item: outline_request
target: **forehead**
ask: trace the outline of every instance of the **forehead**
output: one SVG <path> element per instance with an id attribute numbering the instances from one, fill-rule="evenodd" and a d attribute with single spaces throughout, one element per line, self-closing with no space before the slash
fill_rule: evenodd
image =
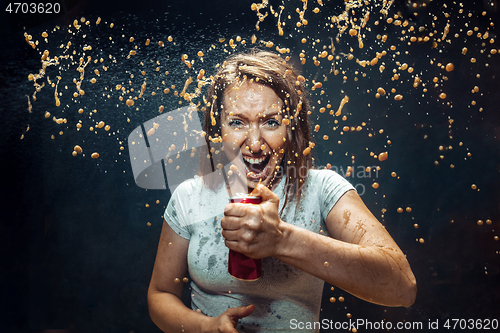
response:
<path id="1" fill-rule="evenodd" d="M 240 108 L 260 108 L 264 109 L 282 107 L 283 103 L 281 99 L 272 88 L 266 85 L 254 82 L 255 81 L 243 81 L 245 82 L 232 84 L 225 89 L 223 97 L 223 104 L 225 109 Z"/>

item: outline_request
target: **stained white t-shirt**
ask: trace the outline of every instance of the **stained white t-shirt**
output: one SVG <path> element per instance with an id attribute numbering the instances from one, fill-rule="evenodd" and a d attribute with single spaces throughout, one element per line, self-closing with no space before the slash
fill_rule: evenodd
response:
<path id="1" fill-rule="evenodd" d="M 220 221 L 225 207 L 230 200 L 225 185 L 214 191 L 204 187 L 201 177 L 196 177 L 181 184 L 174 192 L 165 211 L 164 218 L 171 228 L 180 236 L 189 240 L 188 263 L 192 292 L 192 308 L 208 316 L 217 317 L 229 308 L 254 304 L 256 309 L 251 316 L 240 319 L 237 329 L 240 332 L 281 332 L 290 330 L 290 320 L 294 319 L 298 322 L 318 322 L 324 281 L 271 257 L 263 258 L 262 276 L 257 281 L 244 281 L 236 279 L 229 274 L 227 264 L 229 249 L 225 246 L 221 231 Z M 288 204 L 281 219 L 286 222 L 305 229 L 328 236 L 325 220 L 331 209 L 344 193 L 355 188 L 341 176 L 330 170 L 309 170 L 303 196 L 296 210 L 296 200 Z M 280 198 L 280 213 L 285 197 L 283 191 L 285 181 L 282 179 L 274 191 Z"/>

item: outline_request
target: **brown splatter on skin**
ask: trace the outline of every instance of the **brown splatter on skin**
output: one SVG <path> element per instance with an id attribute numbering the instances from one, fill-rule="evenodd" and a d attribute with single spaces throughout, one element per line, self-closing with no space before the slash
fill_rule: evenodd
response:
<path id="1" fill-rule="evenodd" d="M 347 241 L 351 243 L 359 243 L 364 236 L 366 232 L 366 230 L 364 227 L 364 220 L 359 219 L 356 223 L 353 228 L 349 229 L 352 236 L 353 237 L 349 240 L 343 239 L 342 236 L 344 230 L 348 229 L 350 220 L 351 213 L 349 210 L 345 210 L 343 214 L 343 227 L 341 231 L 340 232 L 338 240 Z"/>
<path id="2" fill-rule="evenodd" d="M 347 227 L 350 221 L 350 216 L 351 214 L 349 210 L 345 210 L 343 216 L 343 226 L 338 236 L 339 241 L 340 240 L 344 240 L 342 238 L 342 234 Z"/>
<path id="3" fill-rule="evenodd" d="M 352 238 L 353 243 L 358 243 L 362 240 L 366 233 L 366 229 L 364 229 L 364 227 L 363 220 L 358 220 L 356 223 L 354 231 L 354 235 L 353 240 Z"/>

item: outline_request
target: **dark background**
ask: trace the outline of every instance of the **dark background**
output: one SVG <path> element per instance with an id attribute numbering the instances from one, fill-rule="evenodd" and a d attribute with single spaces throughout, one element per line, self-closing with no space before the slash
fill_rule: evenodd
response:
<path id="1" fill-rule="evenodd" d="M 39 55 L 24 42 L 23 30 L 51 28 L 56 25 L 70 24 L 74 18 L 83 15 L 93 18 L 100 16 L 118 24 L 133 15 L 141 22 L 151 22 L 166 15 L 171 22 L 169 34 L 189 36 L 204 28 L 206 34 L 230 36 L 255 28 L 256 16 L 250 9 L 251 1 L 172 2 L 124 1 L 111 3 L 73 0 L 62 2 L 63 13 L 51 17 L 39 15 L 17 16 L 4 12 L 7 2 L 2 2 L 0 49 L 0 116 L 2 120 L 2 132 L 0 144 L 2 180 L 0 203 L 0 270 L 1 309 L 0 332 L 42 331 L 48 329 L 63 329 L 72 332 L 158 332 L 148 316 L 146 294 L 161 228 L 161 215 L 169 197 L 168 191 L 146 191 L 135 186 L 126 153 L 117 159 L 103 157 L 99 162 L 89 159 L 75 159 L 70 155 L 75 138 L 68 134 L 51 141 L 50 135 L 56 133 L 36 103 L 31 114 L 27 112 L 26 96 L 33 91 L 27 75 L 39 69 Z M 418 297 L 411 308 L 389 308 L 366 303 L 338 289 L 325 288 L 321 317 L 344 322 L 346 314 L 374 321 L 421 321 L 426 325 L 428 320 L 500 318 L 499 243 L 492 238 L 500 231 L 500 127 L 498 81 L 499 59 L 483 57 L 469 44 L 469 52 L 476 52 L 481 66 L 474 67 L 460 56 L 462 44 L 449 46 L 443 58 L 454 62 L 456 70 L 450 74 L 446 92 L 455 107 L 450 109 L 436 100 L 436 96 L 423 98 L 411 90 L 406 92 L 401 103 L 370 97 L 368 109 L 366 96 L 355 97 L 356 85 L 360 91 L 376 87 L 390 79 L 391 73 L 345 84 L 340 88 L 352 94 L 346 110 L 351 113 L 349 126 L 368 120 L 367 128 L 374 133 L 383 127 L 386 134 L 369 139 L 365 136 L 335 136 L 315 153 L 319 165 L 350 165 L 352 154 L 356 155 L 356 166 L 382 164 L 367 155 L 369 151 L 381 151 L 389 135 L 392 142 L 387 149 L 390 157 L 383 165 L 378 178 L 350 179 L 353 184 L 363 184 L 367 190 L 362 198 L 390 232 L 407 256 L 418 282 Z M 410 48 L 408 59 L 417 67 L 435 70 L 424 56 L 433 50 Z M 498 13 L 485 3 L 478 2 L 464 8 L 479 13 L 484 9 L 498 26 Z M 260 26 L 273 32 L 277 40 L 275 24 L 269 18 Z M 335 109 L 340 97 L 338 86 L 331 86 L 333 104 Z M 125 133 L 152 116 L 145 115 L 123 129 Z M 470 88 L 477 84 L 485 95 L 470 97 Z M 477 99 L 484 111 L 466 107 L 472 99 Z M 396 207 L 412 207 L 412 213 L 396 213 Z M 94 144 L 97 149 L 108 149 L 109 140 Z M 489 22 L 480 18 L 472 23 L 484 28 Z M 436 148 L 440 145 L 452 145 L 454 149 L 441 152 Z M 330 303 L 328 298 L 344 296 L 346 301 Z M 477 226 L 478 219 L 494 221 L 491 225 Z M 451 140 L 448 126 L 448 116 L 454 119 Z M 439 10 L 442 1 L 429 5 L 429 10 Z M 434 163 L 441 153 L 447 156 L 437 167 Z M 314 76 L 315 67 L 305 67 L 304 72 Z M 404 5 L 397 3 L 394 10 L 409 11 Z M 381 184 L 377 192 L 370 186 L 374 180 Z M 143 32 L 162 28 L 154 23 Z M 390 176 L 390 171 L 397 171 L 399 179 Z M 288 44 L 300 46 L 298 41 L 289 40 Z M 466 148 L 473 154 L 466 161 Z M 316 139 L 319 143 L 324 132 L 319 132 Z M 476 183 L 480 191 L 470 189 Z M 424 238 L 424 245 L 414 240 Z M 381 217 L 381 208 L 388 211 Z M 334 144 L 342 138 L 343 145 Z"/>

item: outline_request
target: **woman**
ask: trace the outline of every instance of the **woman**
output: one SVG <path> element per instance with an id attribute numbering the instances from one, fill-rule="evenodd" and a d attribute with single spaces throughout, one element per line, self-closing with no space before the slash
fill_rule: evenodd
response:
<path id="1" fill-rule="evenodd" d="M 169 332 L 236 332 L 281 331 L 290 329 L 291 320 L 306 322 L 318 321 L 323 286 L 325 281 L 369 302 L 390 306 L 411 306 L 416 296 L 416 282 L 405 256 L 384 228 L 370 212 L 351 185 L 339 175 L 329 170 L 313 170 L 310 154 L 309 104 L 302 80 L 288 63 L 278 55 L 253 49 L 250 53 L 232 55 L 221 66 L 208 93 L 204 128 L 208 145 L 220 141 L 240 147 L 245 170 L 238 170 L 246 176 L 246 185 L 251 194 L 262 198 L 262 204 L 228 203 L 228 192 L 222 182 L 207 176 L 185 182 L 174 192 L 167 208 L 156 260 L 148 293 L 148 303 L 152 320 L 163 330 Z M 228 248 L 254 258 L 263 258 L 263 274 L 257 281 L 241 281 L 230 276 L 227 271 Z M 193 310 L 182 304 L 183 280 L 190 268 Z M 192 223 L 198 211 L 211 211 L 216 216 Z M 208 163 L 202 163 L 201 174 L 207 174 Z"/>

